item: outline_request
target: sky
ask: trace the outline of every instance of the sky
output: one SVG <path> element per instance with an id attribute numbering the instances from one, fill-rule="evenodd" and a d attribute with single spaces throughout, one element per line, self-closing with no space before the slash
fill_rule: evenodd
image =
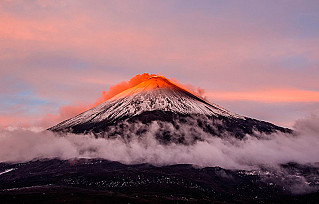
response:
<path id="1" fill-rule="evenodd" d="M 203 89 L 204 95 L 208 100 L 239 114 L 275 123 L 282 126 L 291 127 L 297 119 L 319 114 L 319 1 L 305 0 L 215 0 L 123 1 L 87 0 L 0 0 L 0 127 L 32 127 L 47 128 L 84 110 L 93 104 L 107 91 L 116 84 L 127 81 L 138 74 L 146 73 L 159 74 L 171 79 L 177 79 L 180 83 Z"/>

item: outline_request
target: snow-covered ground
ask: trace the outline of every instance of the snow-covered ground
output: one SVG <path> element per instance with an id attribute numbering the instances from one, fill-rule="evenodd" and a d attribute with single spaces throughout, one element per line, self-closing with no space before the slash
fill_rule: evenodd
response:
<path id="1" fill-rule="evenodd" d="M 10 168 L 12 169 L 8 169 L 2 172 L 0 172 L 0 175 L 10 172 L 16 169 L 14 168 Z"/>

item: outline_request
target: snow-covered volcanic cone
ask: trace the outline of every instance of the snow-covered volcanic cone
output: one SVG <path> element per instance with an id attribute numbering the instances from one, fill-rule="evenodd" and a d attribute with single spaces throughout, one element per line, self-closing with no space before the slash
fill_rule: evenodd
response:
<path id="1" fill-rule="evenodd" d="M 270 123 L 245 117 L 229 111 L 215 104 L 211 103 L 192 93 L 184 88 L 179 86 L 162 76 L 152 76 L 148 80 L 143 82 L 116 95 L 110 99 L 95 107 L 76 116 L 64 121 L 48 129 L 57 132 L 88 133 L 93 133 L 98 136 L 105 137 L 111 137 L 120 136 L 129 138 L 136 135 L 141 135 L 151 131 L 156 138 L 164 142 L 170 142 L 187 143 L 203 139 L 208 136 L 217 136 L 222 137 L 232 135 L 238 138 L 242 138 L 246 134 L 254 134 L 254 132 L 264 133 L 268 134 L 276 131 L 287 132 L 291 131 L 285 128 L 279 127 Z"/>

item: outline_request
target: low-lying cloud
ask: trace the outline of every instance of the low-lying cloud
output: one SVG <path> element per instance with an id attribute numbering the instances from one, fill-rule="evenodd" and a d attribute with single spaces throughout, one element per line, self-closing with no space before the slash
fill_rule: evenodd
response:
<path id="1" fill-rule="evenodd" d="M 76 135 L 72 134 L 58 135 L 48 131 L 42 132 L 38 132 L 33 130 L 19 129 L 1 129 L 0 134 L 0 162 L 22 162 L 36 159 L 49 158 L 71 159 L 74 158 L 101 158 L 109 160 L 122 162 L 127 164 L 148 163 L 156 165 L 166 165 L 183 163 L 192 164 L 201 167 L 207 167 L 218 166 L 231 169 L 250 169 L 262 165 L 274 166 L 289 162 L 296 162 L 301 164 L 319 162 L 319 136 L 319 117 L 315 116 L 311 116 L 310 118 L 297 121 L 295 126 L 296 135 L 292 135 L 280 133 L 276 133 L 266 136 L 261 139 L 248 135 L 242 140 L 234 139 L 202 136 L 205 140 L 197 142 L 191 145 L 187 145 L 172 143 L 167 145 L 160 143 L 155 139 L 154 134 L 158 126 L 154 123 L 150 125 L 150 130 L 144 133 L 142 137 L 131 138 L 129 143 L 121 137 L 113 139 L 96 138 L 92 135 Z"/>

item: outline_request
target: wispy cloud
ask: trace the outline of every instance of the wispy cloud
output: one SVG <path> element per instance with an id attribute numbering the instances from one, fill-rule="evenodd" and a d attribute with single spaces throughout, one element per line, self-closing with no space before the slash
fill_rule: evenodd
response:
<path id="1" fill-rule="evenodd" d="M 319 102 L 319 92 L 317 91 L 312 91 L 293 89 L 272 89 L 268 90 L 259 90 L 255 91 L 237 92 L 229 92 L 225 91 L 221 92 L 205 92 L 206 96 L 212 99 L 218 100 L 241 101 L 254 101 L 270 103 L 283 102 Z"/>

